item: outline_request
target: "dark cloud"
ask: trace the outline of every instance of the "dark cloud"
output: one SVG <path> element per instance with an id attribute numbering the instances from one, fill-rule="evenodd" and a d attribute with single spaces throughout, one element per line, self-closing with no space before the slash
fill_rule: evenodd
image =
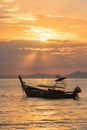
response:
<path id="1" fill-rule="evenodd" d="M 87 67 L 87 61 L 86 63 L 87 53 L 87 44 L 85 43 L 72 43 L 74 44 L 66 43 L 68 44 L 61 43 L 63 44 L 58 43 L 54 44 L 54 43 L 49 44 L 51 43 L 44 44 L 37 41 L 1 41 L 0 44 L 0 74 L 17 74 L 24 73 L 24 74 L 41 72 L 50 73 L 68 73 L 77 70 L 82 70 L 86 71 Z M 47 48 L 48 50 L 48 51 L 42 51 L 42 52 L 38 50 L 36 52 L 37 47 L 39 49 Z M 29 50 L 25 49 L 20 50 L 20 48 L 34 48 Z M 52 53 L 56 53 L 57 52 L 60 54 L 52 55 Z M 69 53 L 67 56 L 66 53 L 69 52 Z M 71 53 L 73 52 L 74 54 Z M 52 49 L 53 48 L 55 49 Z M 49 50 L 50 49 L 50 52 Z"/>

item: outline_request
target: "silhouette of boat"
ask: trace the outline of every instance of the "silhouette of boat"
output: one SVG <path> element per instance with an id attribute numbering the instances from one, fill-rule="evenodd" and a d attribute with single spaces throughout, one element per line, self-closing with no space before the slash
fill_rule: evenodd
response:
<path id="1" fill-rule="evenodd" d="M 81 92 L 80 86 L 79 88 L 78 86 L 72 91 L 68 91 L 64 90 L 66 89 L 65 77 L 58 77 L 55 81 L 55 85 L 50 85 L 52 86 L 48 85 L 38 85 L 38 87 L 34 87 L 29 85 L 26 85 L 24 81 L 23 81 L 21 76 L 19 76 L 19 79 L 21 83 L 21 87 L 24 92 L 25 92 L 27 98 L 28 97 L 35 97 L 39 98 L 54 99 L 78 99 L 79 97 L 78 93 Z M 45 88 L 47 89 L 42 89 Z"/>

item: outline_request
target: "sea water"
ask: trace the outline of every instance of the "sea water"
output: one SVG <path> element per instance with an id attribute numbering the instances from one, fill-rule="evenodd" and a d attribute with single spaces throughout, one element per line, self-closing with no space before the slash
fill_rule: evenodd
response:
<path id="1" fill-rule="evenodd" d="M 82 88 L 82 93 L 79 94 L 80 98 L 79 100 L 68 99 L 52 100 L 43 99 L 35 98 L 26 98 L 24 94 L 21 89 L 19 80 L 17 79 L 0 79 L 0 130 L 87 130 L 87 79 L 67 79 L 67 90 L 73 90 L 76 86 L 80 86 L 81 90 Z M 50 84 L 50 85 L 54 83 L 54 80 L 52 79 L 24 79 L 27 85 L 28 84 L 39 87 L 36 85 L 41 84 Z"/>

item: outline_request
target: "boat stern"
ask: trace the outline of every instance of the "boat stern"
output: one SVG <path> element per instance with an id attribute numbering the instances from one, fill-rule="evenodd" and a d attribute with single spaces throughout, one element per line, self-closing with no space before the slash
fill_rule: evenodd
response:
<path id="1" fill-rule="evenodd" d="M 80 93 L 81 91 L 81 89 L 78 85 L 74 90 L 73 94 L 74 93 Z"/>

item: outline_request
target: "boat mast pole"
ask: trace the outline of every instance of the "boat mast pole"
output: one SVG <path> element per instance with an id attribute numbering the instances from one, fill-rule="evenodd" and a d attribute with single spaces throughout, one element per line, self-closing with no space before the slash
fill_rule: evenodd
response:
<path id="1" fill-rule="evenodd" d="M 21 83 L 21 87 L 22 86 L 24 85 L 22 79 L 20 75 L 19 74 L 19 79 Z"/>
<path id="2" fill-rule="evenodd" d="M 22 80 L 21 76 L 19 74 L 19 79 L 21 83 L 21 87 L 23 92 L 23 95 L 25 95 L 24 92 L 25 92 L 24 87 L 24 82 Z"/>

